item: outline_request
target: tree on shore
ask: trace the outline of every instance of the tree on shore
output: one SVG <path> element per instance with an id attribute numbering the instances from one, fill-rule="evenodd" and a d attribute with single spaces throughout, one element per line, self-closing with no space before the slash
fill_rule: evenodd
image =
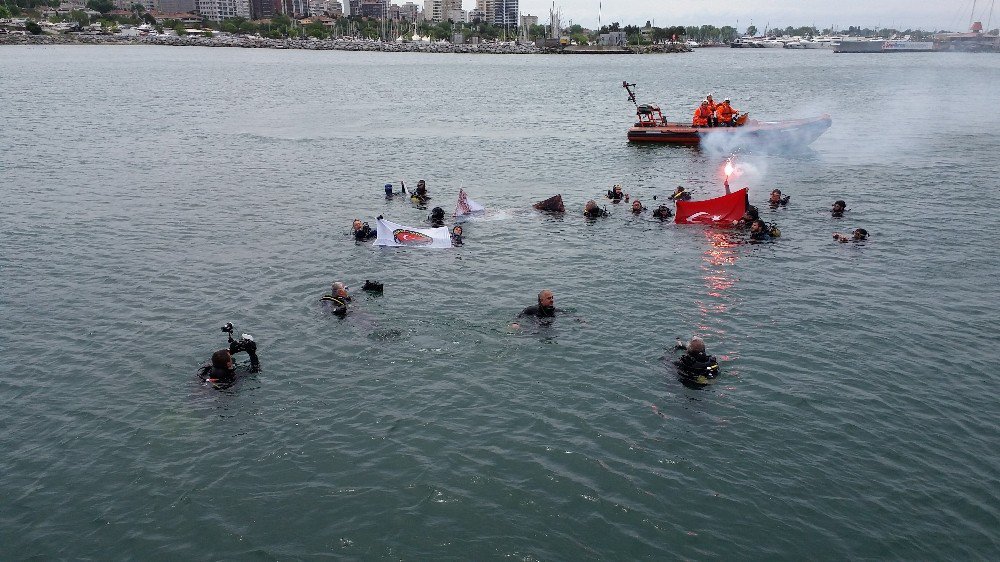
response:
<path id="1" fill-rule="evenodd" d="M 110 12 L 115 9 L 115 6 L 113 0 L 87 0 L 86 7 L 101 13 L 102 14 L 106 14 Z"/>
<path id="2" fill-rule="evenodd" d="M 757 27 L 753 25 L 751 25 L 747 28 L 746 33 L 746 35 L 751 36 L 756 36 L 756 35 L 758 31 Z"/>
<path id="3" fill-rule="evenodd" d="M 25 29 L 33 35 L 40 35 L 42 32 L 42 30 L 38 23 L 32 20 L 27 20 L 25 24 Z"/>

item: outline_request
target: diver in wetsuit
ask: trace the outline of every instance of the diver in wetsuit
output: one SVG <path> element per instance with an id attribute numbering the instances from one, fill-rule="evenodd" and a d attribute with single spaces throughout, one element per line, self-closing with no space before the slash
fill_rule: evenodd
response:
<path id="1" fill-rule="evenodd" d="M 634 200 L 632 203 L 632 207 L 631 211 L 634 215 L 638 215 L 647 210 L 642 204 L 639 200 Z"/>
<path id="2" fill-rule="evenodd" d="M 229 348 L 219 350 L 213 353 L 211 361 L 200 368 L 198 374 L 203 381 L 212 383 L 218 388 L 227 388 L 235 383 L 236 373 L 233 357 L 236 353 L 245 352 L 249 355 L 250 363 L 248 372 L 255 373 L 260 370 L 260 364 L 257 354 L 257 345 L 252 335 L 243 333 L 238 341 L 232 337 L 234 328 L 232 323 L 228 323 L 220 329 L 228 334 Z"/>
<path id="3" fill-rule="evenodd" d="M 842 200 L 837 200 L 833 205 L 831 209 L 831 214 L 833 218 L 842 218 L 847 209 L 846 208 L 846 202 Z"/>
<path id="4" fill-rule="evenodd" d="M 782 196 L 782 193 L 780 189 L 774 189 L 771 193 L 768 201 L 769 205 L 772 209 L 787 205 L 790 199 L 790 196 Z"/>
<path id="5" fill-rule="evenodd" d="M 665 204 L 661 204 L 658 208 L 653 211 L 652 216 L 659 219 L 664 220 L 671 218 L 674 214 L 672 210 Z"/>
<path id="6" fill-rule="evenodd" d="M 366 221 L 365 223 L 358 219 L 354 219 L 352 226 L 352 231 L 355 241 L 360 242 L 372 239 L 377 237 L 377 230 L 371 228 Z"/>
<path id="7" fill-rule="evenodd" d="M 623 200 L 627 202 L 629 201 L 629 195 L 624 193 L 623 193 L 621 184 L 615 184 L 612 189 L 608 191 L 606 197 L 616 204 Z"/>
<path id="8" fill-rule="evenodd" d="M 463 245 L 463 229 L 461 225 L 457 225 L 452 229 L 451 237 L 452 245 L 457 247 Z"/>
<path id="9" fill-rule="evenodd" d="M 554 307 L 554 295 L 552 291 L 547 289 L 539 292 L 537 305 L 533 305 L 525 308 L 518 314 L 517 319 L 528 317 L 539 319 L 550 319 L 555 317 L 557 312 L 562 313 L 562 310 Z M 511 328 L 515 329 L 520 328 L 520 324 L 516 321 L 511 324 Z"/>
<path id="10" fill-rule="evenodd" d="M 849 236 L 839 233 L 835 233 L 833 236 L 834 239 L 842 243 L 846 243 L 851 241 L 858 242 L 868 240 L 868 231 L 862 227 L 854 230 L 851 236 Z"/>
<path id="11" fill-rule="evenodd" d="M 341 318 L 346 317 L 348 304 L 352 300 L 348 292 L 345 284 L 341 282 L 334 282 L 331 286 L 331 294 L 323 295 L 320 299 L 325 308 L 329 309 L 333 314 Z"/>
<path id="12" fill-rule="evenodd" d="M 231 354 L 228 349 L 220 349 L 212 354 L 211 361 L 201 367 L 198 374 L 201 379 L 208 382 L 225 385 L 231 385 L 235 380 L 236 375 L 234 362 Z"/>
<path id="13" fill-rule="evenodd" d="M 432 209 L 428 219 L 432 227 L 436 228 L 444 226 L 445 212 L 441 207 L 436 207 Z"/>
<path id="14" fill-rule="evenodd" d="M 687 351 L 674 364 L 677 368 L 678 375 L 683 381 L 699 385 L 705 385 L 717 377 L 719 373 L 719 365 L 715 357 L 707 354 L 704 341 L 700 337 L 695 336 L 686 345 L 678 339 L 676 349 Z"/>
<path id="15" fill-rule="evenodd" d="M 419 180 L 415 191 L 411 193 L 411 202 L 421 205 L 426 204 L 431 198 L 426 187 L 425 180 Z"/>
<path id="16" fill-rule="evenodd" d="M 770 226 L 762 220 L 758 219 L 752 222 L 750 229 L 750 239 L 754 241 L 768 241 L 780 235 L 776 226 Z"/>
<path id="17" fill-rule="evenodd" d="M 751 227 L 754 221 L 759 220 L 759 212 L 756 206 L 747 206 L 747 208 L 743 216 L 733 224 L 737 228 L 741 228 L 745 229 Z"/>
<path id="18" fill-rule="evenodd" d="M 678 186 L 675 190 L 670 196 L 671 199 L 675 201 L 684 200 L 690 200 L 691 196 L 689 192 L 687 192 L 683 186 Z"/>
<path id="19" fill-rule="evenodd" d="M 607 210 L 599 208 L 595 201 L 589 200 L 585 205 L 584 216 L 588 218 L 595 218 L 607 216 L 610 214 Z"/>

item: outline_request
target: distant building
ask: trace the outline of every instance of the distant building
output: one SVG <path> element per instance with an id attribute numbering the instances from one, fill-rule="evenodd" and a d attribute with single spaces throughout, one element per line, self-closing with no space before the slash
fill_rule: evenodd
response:
<path id="1" fill-rule="evenodd" d="M 499 26 L 506 28 L 517 28 L 519 21 L 519 4 L 518 0 L 493 0 L 493 24 Z"/>
<path id="2" fill-rule="evenodd" d="M 389 0 L 362 0 L 360 6 L 360 16 L 372 19 L 385 19 L 386 15 L 386 5 Z"/>
<path id="3" fill-rule="evenodd" d="M 308 0 L 308 5 L 309 13 L 313 16 L 326 15 L 336 17 L 343 15 L 342 6 L 338 0 Z"/>
<path id="4" fill-rule="evenodd" d="M 538 16 L 528 15 L 520 15 L 520 27 L 527 28 L 538 25 Z"/>
<path id="5" fill-rule="evenodd" d="M 159 0 L 157 10 L 164 13 L 181 13 L 194 12 L 196 9 L 196 0 Z"/>
<path id="6" fill-rule="evenodd" d="M 139 4 L 147 11 L 165 11 L 165 10 L 158 8 L 158 4 L 157 0 L 114 0 L 113 4 L 115 8 L 132 12 L 132 4 Z"/>
<path id="7" fill-rule="evenodd" d="M 347 10 L 346 15 L 353 16 L 360 16 L 361 8 L 361 0 L 349 0 L 345 7 Z"/>
<path id="8" fill-rule="evenodd" d="M 217 22 L 232 18 L 241 17 L 250 19 L 251 15 L 249 0 L 197 0 L 196 3 L 198 13 L 208 20 Z"/>
<path id="9" fill-rule="evenodd" d="M 442 9 L 443 0 L 424 0 L 423 17 L 425 21 L 435 22 L 441 22 L 443 14 Z"/>
<path id="10" fill-rule="evenodd" d="M 477 0 L 475 11 L 481 22 L 492 24 L 494 19 L 494 6 L 495 0 Z M 475 16 L 470 12 L 470 20 L 475 21 Z"/>
<path id="11" fill-rule="evenodd" d="M 468 21 L 468 12 L 459 8 L 451 8 L 443 14 L 444 20 L 449 20 L 453 22 L 460 22 L 464 23 Z"/>
<path id="12" fill-rule="evenodd" d="M 400 19 L 408 21 L 416 21 L 420 13 L 419 6 L 413 2 L 407 2 L 400 6 L 399 9 Z"/>
<path id="13" fill-rule="evenodd" d="M 475 22 L 478 20 L 479 22 L 488 23 L 488 20 L 486 12 L 477 8 L 468 12 L 468 22 Z"/>
<path id="14" fill-rule="evenodd" d="M 250 0 L 250 5 L 251 19 L 257 20 L 260 19 L 270 19 L 276 15 L 275 3 L 274 0 Z"/>
<path id="15" fill-rule="evenodd" d="M 626 33 L 621 31 L 617 32 L 610 32 L 599 36 L 598 44 L 605 46 L 625 46 L 627 42 Z"/>

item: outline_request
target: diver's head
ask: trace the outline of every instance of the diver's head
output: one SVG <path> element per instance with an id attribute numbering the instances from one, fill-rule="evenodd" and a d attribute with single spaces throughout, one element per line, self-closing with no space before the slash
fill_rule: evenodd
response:
<path id="1" fill-rule="evenodd" d="M 550 290 L 546 289 L 539 292 L 538 297 L 538 303 L 540 307 L 546 308 L 550 308 L 554 306 L 554 293 Z"/>
<path id="2" fill-rule="evenodd" d="M 362 221 L 359 219 L 354 219 L 352 225 L 353 230 L 357 231 L 362 229 L 363 225 Z"/>
<path id="3" fill-rule="evenodd" d="M 726 98 L 727 99 L 724 99 L 722 103 L 728 105 L 730 103 L 730 99 Z"/>
<path id="4" fill-rule="evenodd" d="M 641 212 L 643 210 L 643 206 L 639 200 L 634 200 L 632 203 L 632 211 L 635 213 Z"/>
<path id="5" fill-rule="evenodd" d="M 842 200 L 837 200 L 839 201 L 835 201 L 832 207 L 832 212 L 843 213 L 846 208 L 846 202 Z"/>
<path id="6" fill-rule="evenodd" d="M 341 282 L 334 282 L 331 286 L 331 291 L 333 296 L 340 297 L 347 297 L 348 293 L 347 288 L 345 284 Z"/>
<path id="7" fill-rule="evenodd" d="M 748 206 L 743 216 L 743 220 L 748 221 L 756 221 L 759 217 L 759 213 L 758 209 L 754 206 Z"/>
<path id="8" fill-rule="evenodd" d="M 597 210 L 598 210 L 598 206 L 596 202 L 594 200 L 590 200 L 586 202 L 585 207 L 585 212 L 593 212 Z"/>
<path id="9" fill-rule="evenodd" d="M 703 353 L 707 350 L 704 342 L 699 336 L 693 336 L 689 341 L 686 347 L 687 351 L 692 354 L 699 353 Z"/>
<path id="10" fill-rule="evenodd" d="M 436 207 L 432 209 L 432 210 L 430 215 L 432 219 L 437 220 L 443 220 L 445 215 L 444 210 L 440 207 Z"/>
<path id="11" fill-rule="evenodd" d="M 231 370 L 234 368 L 234 364 L 231 353 L 228 349 L 221 349 L 213 353 L 211 361 L 213 368 Z"/>
<path id="12" fill-rule="evenodd" d="M 461 225 L 456 225 L 453 229 L 453 234 L 457 236 L 461 236 L 463 232 L 463 229 Z"/>
<path id="13" fill-rule="evenodd" d="M 623 190 L 621 185 L 619 184 L 615 184 L 612 189 L 613 193 L 617 194 L 621 194 Z"/>
<path id="14" fill-rule="evenodd" d="M 680 186 L 677 186 L 674 193 L 677 194 L 682 193 L 686 190 L 685 189 L 684 187 L 679 185 Z"/>
<path id="15" fill-rule="evenodd" d="M 868 237 L 868 231 L 863 228 L 858 228 L 853 231 L 853 240 L 866 240 Z"/>
<path id="16" fill-rule="evenodd" d="M 750 229 L 752 233 L 760 233 L 766 231 L 766 225 L 763 220 L 757 219 L 752 222 Z"/>
<path id="17" fill-rule="evenodd" d="M 773 189 L 770 195 L 769 201 L 773 203 L 780 202 L 782 194 L 780 189 Z"/>

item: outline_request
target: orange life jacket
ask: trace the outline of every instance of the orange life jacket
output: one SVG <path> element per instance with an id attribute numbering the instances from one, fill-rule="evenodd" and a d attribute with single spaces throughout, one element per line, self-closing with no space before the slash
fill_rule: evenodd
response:
<path id="1" fill-rule="evenodd" d="M 693 126 L 707 126 L 712 113 L 708 110 L 707 106 L 699 106 L 695 111 L 692 122 Z"/>
<path id="2" fill-rule="evenodd" d="M 716 111 L 716 116 L 720 122 L 728 123 L 732 120 L 737 111 L 728 104 L 722 103 L 724 104 L 719 105 Z"/>

